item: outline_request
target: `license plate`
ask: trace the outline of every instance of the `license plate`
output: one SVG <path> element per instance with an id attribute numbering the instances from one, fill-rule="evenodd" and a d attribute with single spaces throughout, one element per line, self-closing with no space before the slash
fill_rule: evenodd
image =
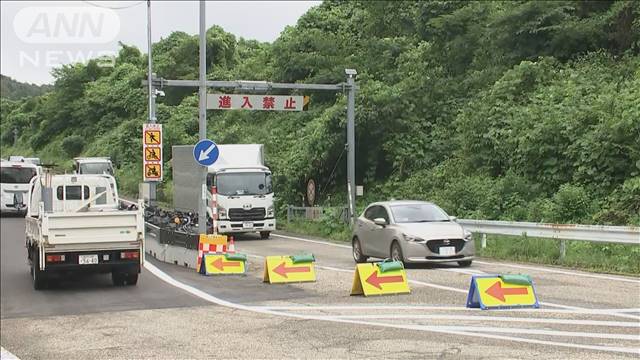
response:
<path id="1" fill-rule="evenodd" d="M 247 229 L 248 228 L 253 228 L 253 222 L 243 222 L 243 228 Z"/>
<path id="2" fill-rule="evenodd" d="M 98 255 L 79 255 L 79 263 L 80 265 L 91 264 L 98 264 Z"/>
<path id="3" fill-rule="evenodd" d="M 439 254 L 441 255 L 448 256 L 455 255 L 455 247 L 451 246 L 446 246 L 448 247 L 440 247 L 439 250 Z"/>

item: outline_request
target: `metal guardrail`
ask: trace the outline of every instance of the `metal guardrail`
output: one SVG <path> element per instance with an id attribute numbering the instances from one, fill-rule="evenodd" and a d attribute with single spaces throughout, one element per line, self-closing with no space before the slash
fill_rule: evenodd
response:
<path id="1" fill-rule="evenodd" d="M 466 229 L 470 231 L 485 234 L 490 234 L 523 236 L 564 240 L 570 240 L 613 243 L 640 245 L 640 227 L 628 226 L 613 226 L 589 225 L 537 223 L 525 222 L 495 221 L 479 220 L 459 219 L 458 222 Z"/>
<path id="2" fill-rule="evenodd" d="M 290 222 L 295 219 L 314 220 L 320 219 L 324 215 L 328 215 L 340 220 L 345 223 L 349 223 L 349 214 L 348 207 L 300 207 L 289 205 L 287 208 L 287 222 Z"/>
<path id="3" fill-rule="evenodd" d="M 482 234 L 488 234 L 522 236 L 563 240 L 569 240 L 610 243 L 629 244 L 640 245 L 640 227 L 632 226 L 614 226 L 592 225 L 562 224 L 522 222 L 459 219 L 456 221 L 469 231 Z M 302 218 L 308 220 L 318 219 L 329 208 L 317 207 L 298 207 L 289 205 L 287 209 L 287 220 L 290 221 L 295 218 Z M 483 236 L 483 248 L 486 242 L 486 236 Z"/>

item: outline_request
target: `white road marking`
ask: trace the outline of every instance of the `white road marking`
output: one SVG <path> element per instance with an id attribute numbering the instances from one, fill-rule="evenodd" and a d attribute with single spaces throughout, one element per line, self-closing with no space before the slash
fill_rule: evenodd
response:
<path id="1" fill-rule="evenodd" d="M 633 283 L 640 284 L 640 280 L 633 279 L 629 278 L 618 277 L 596 274 L 590 274 L 578 272 L 545 268 L 533 266 L 503 263 L 499 263 L 480 261 L 474 261 L 479 264 L 495 266 L 503 266 L 538 271 L 554 273 L 575 276 L 587 277 L 600 279 Z"/>
<path id="2" fill-rule="evenodd" d="M 407 278 L 408 283 L 444 290 L 445 290 L 468 294 L 468 290 L 462 289 L 441 285 L 410 279 Z M 557 304 L 549 302 L 539 302 L 541 305 L 555 307 L 563 309 L 582 311 L 590 309 L 581 307 Z M 616 311 L 603 311 L 602 313 L 622 318 L 640 320 L 640 316 L 629 314 L 620 313 Z M 355 270 L 320 265 L 316 265 L 316 268 L 333 271 L 353 273 Z M 265 257 L 253 254 L 246 254 L 251 257 L 262 259 Z"/>
<path id="3" fill-rule="evenodd" d="M 478 308 L 468 308 L 460 306 L 441 306 L 437 305 L 433 306 L 425 305 L 398 305 L 378 304 L 356 305 L 317 305 L 312 304 L 308 305 L 264 305 L 259 307 L 274 310 L 305 310 L 309 311 L 320 310 L 431 310 L 454 311 L 462 311 L 477 312 Z M 501 313 L 520 312 L 543 313 L 572 314 L 599 315 L 612 315 L 610 309 L 591 309 L 583 308 L 574 310 L 554 309 L 517 308 L 500 310 Z"/>
<path id="4" fill-rule="evenodd" d="M 5 349 L 5 348 L 0 346 L 0 359 L 3 360 L 20 360 L 19 358 L 10 352 Z"/>
<path id="5" fill-rule="evenodd" d="M 558 318 L 542 318 L 520 317 L 499 316 L 469 315 L 455 315 L 447 314 L 435 315 L 413 314 L 361 314 L 359 315 L 331 315 L 331 317 L 342 319 L 397 319 L 420 320 L 449 320 L 472 321 L 487 321 L 510 322 L 525 322 L 550 324 L 573 325 L 599 326 L 610 327 L 621 327 L 640 328 L 640 323 L 629 321 L 613 321 L 591 320 L 581 320 Z"/>
<path id="6" fill-rule="evenodd" d="M 284 235 L 276 234 L 272 234 L 272 236 L 299 241 L 313 243 L 324 245 L 337 247 L 351 249 L 351 246 L 350 246 L 334 243 L 323 241 L 314 240 L 297 237 Z"/>
<path id="7" fill-rule="evenodd" d="M 390 323 L 353 320 L 291 313 L 284 313 L 235 303 L 223 300 L 196 288 L 176 280 L 149 262 L 145 262 L 144 267 L 149 271 L 160 279 L 173 286 L 183 290 L 206 301 L 222 306 L 269 315 L 290 317 L 294 318 L 335 322 L 352 324 L 367 325 L 400 329 L 417 330 L 474 337 L 488 338 L 513 341 L 573 348 L 586 349 L 610 352 L 618 352 L 636 354 L 640 354 L 640 349 L 633 348 L 593 345 L 575 344 L 551 341 L 531 339 L 481 333 L 475 333 L 458 330 L 452 328 L 448 329 L 442 327 L 409 325 Z M 468 330 L 468 328 L 463 327 L 462 329 Z M 483 331 L 483 327 L 478 327 Z"/>

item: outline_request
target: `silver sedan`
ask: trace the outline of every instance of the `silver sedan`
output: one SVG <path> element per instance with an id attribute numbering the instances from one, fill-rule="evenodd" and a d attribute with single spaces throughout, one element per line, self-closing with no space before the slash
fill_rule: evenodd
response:
<path id="1" fill-rule="evenodd" d="M 467 231 L 443 210 L 433 203 L 416 201 L 390 201 L 370 204 L 356 221 L 352 238 L 352 247 L 354 260 L 359 263 L 364 262 L 370 257 L 383 258 L 389 258 L 407 263 L 426 263 L 455 262 L 464 267 L 470 266 L 475 255 L 475 247 L 471 232 Z"/>

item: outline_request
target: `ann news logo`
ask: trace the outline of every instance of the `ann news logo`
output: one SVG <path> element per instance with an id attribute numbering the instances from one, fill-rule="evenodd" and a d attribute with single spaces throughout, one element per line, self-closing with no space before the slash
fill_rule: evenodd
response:
<path id="1" fill-rule="evenodd" d="M 120 19 L 116 12 L 112 9 L 89 6 L 42 6 L 40 7 L 26 7 L 20 10 L 14 18 L 13 25 L 16 36 L 24 43 L 32 45 L 39 45 L 33 50 L 20 50 L 20 65 L 24 66 L 27 61 L 35 66 L 56 66 L 64 63 L 85 62 L 93 58 L 100 58 L 99 65 L 104 66 L 113 66 L 113 58 L 116 54 L 114 50 L 96 49 L 94 47 L 111 42 L 117 37 L 120 31 Z M 78 44 L 84 50 L 78 50 Z"/>

